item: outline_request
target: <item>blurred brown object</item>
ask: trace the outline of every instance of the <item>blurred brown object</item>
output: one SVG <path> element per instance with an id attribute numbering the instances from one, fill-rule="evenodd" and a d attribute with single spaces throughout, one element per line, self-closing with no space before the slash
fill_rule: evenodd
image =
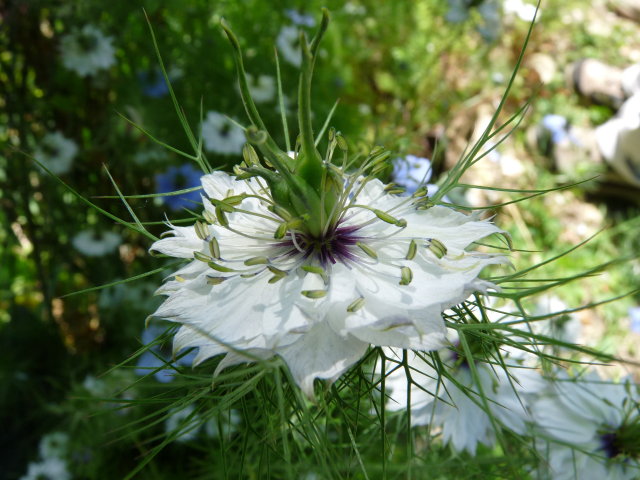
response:
<path id="1" fill-rule="evenodd" d="M 610 9 L 614 11 L 617 14 L 623 17 L 639 23 L 640 23 L 640 0 L 609 0 L 608 4 Z"/>
<path id="2" fill-rule="evenodd" d="M 616 109 L 620 107 L 624 101 L 626 97 L 623 87 L 622 79 L 623 73 L 622 69 L 611 66 L 595 59 L 587 58 L 578 61 L 568 66 L 565 73 L 568 85 L 579 95 L 595 103 L 609 106 Z"/>

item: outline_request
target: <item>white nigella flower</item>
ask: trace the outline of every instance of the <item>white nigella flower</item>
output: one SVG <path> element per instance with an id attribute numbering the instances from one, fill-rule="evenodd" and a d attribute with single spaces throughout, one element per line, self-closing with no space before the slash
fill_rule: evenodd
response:
<path id="1" fill-rule="evenodd" d="M 363 181 L 361 177 L 346 177 L 347 183 L 334 214 L 325 220 L 323 230 L 318 236 L 299 230 L 272 211 L 273 200 L 264 184 L 256 179 L 237 180 L 221 171 L 201 178 L 205 194 L 203 219 L 191 227 L 172 227 L 173 236 L 157 241 L 151 250 L 191 261 L 157 292 L 169 296 L 156 312 L 155 316 L 184 324 L 175 336 L 175 350 L 198 346 L 197 363 L 215 355 L 228 353 L 219 368 L 248 360 L 236 350 L 263 358 L 278 354 L 285 359 L 297 381 L 311 395 L 314 377 L 335 379 L 364 354 L 369 344 L 428 350 L 440 347 L 444 337 L 443 310 L 465 299 L 470 292 L 487 286 L 476 277 L 485 266 L 503 261 L 501 257 L 465 251 L 471 243 L 500 230 L 489 222 L 439 206 L 421 210 L 420 197 L 399 197 L 385 192 L 384 185 L 377 180 Z"/>
<path id="2" fill-rule="evenodd" d="M 249 127 L 246 136 L 259 150 L 263 158 L 248 144 L 243 149 L 244 162 L 234 168 L 235 177 L 219 171 L 202 177 L 204 212 L 192 227 L 173 226 L 169 236 L 154 243 L 151 250 L 189 262 L 157 291 L 167 297 L 154 316 L 183 324 L 174 337 L 174 349 L 199 348 L 194 364 L 219 354 L 226 354 L 216 371 L 231 365 L 279 355 L 287 364 L 296 381 L 307 395 L 312 397 L 314 378 L 334 380 L 362 357 L 370 344 L 408 349 L 431 350 L 443 346 L 445 329 L 441 311 L 465 299 L 471 292 L 488 288 L 492 284 L 478 279 L 479 273 L 488 265 L 504 262 L 504 257 L 467 251 L 475 241 L 501 231 L 490 222 L 430 203 L 424 187 L 407 198 L 393 194 L 394 186 L 387 188 L 373 176 L 384 169 L 390 154 L 379 147 L 360 160 L 361 166 L 351 174 L 347 141 L 331 128 L 326 154 L 323 159 L 314 144 L 309 103 L 312 57 L 310 46 L 305 43 L 299 98 L 300 142 L 293 159 L 278 147 L 265 129 Z M 251 99 L 241 60 L 239 43 L 225 24 L 239 66 L 241 91 L 252 126 L 264 125 Z M 341 152 L 342 166 L 332 163 L 333 152 Z M 325 11 L 319 37 L 327 27 L 328 17 Z M 317 52 L 318 35 L 312 51 Z"/>
<path id="3" fill-rule="evenodd" d="M 249 84 L 249 87 L 252 97 L 256 103 L 264 103 L 272 101 L 275 97 L 276 89 L 276 84 L 275 80 L 272 76 L 264 75 L 260 75 L 256 78 L 250 75 L 247 75 L 247 79 Z"/>
<path id="4" fill-rule="evenodd" d="M 76 234 L 72 239 L 72 243 L 75 248 L 85 256 L 103 256 L 114 252 L 122 242 L 121 236 L 113 232 L 105 231 L 99 232 L 92 230 L 85 230 Z"/>
<path id="5" fill-rule="evenodd" d="M 20 480 L 71 480 L 71 475 L 65 461 L 59 458 L 47 458 L 37 463 L 31 462 L 28 466 L 27 473 L 20 478 Z"/>
<path id="6" fill-rule="evenodd" d="M 209 151 L 225 155 L 240 154 L 242 150 L 242 147 L 246 140 L 243 130 L 231 121 L 226 116 L 214 111 L 209 111 L 202 125 L 202 133 L 205 149 Z"/>
<path id="7" fill-rule="evenodd" d="M 45 135 L 35 150 L 34 157 L 54 174 L 59 175 L 69 172 L 72 162 L 78 151 L 78 147 L 74 141 L 65 137 L 61 132 L 53 132 Z"/>
<path id="8" fill-rule="evenodd" d="M 599 480 L 603 479 L 632 480 L 640 477 L 640 398 L 637 385 L 627 380 L 621 383 L 613 383 L 602 380 L 594 373 L 579 379 L 569 379 L 563 376 L 551 385 L 548 392 L 533 405 L 533 412 L 537 426 L 547 433 L 548 441 L 538 440 L 538 447 L 544 458 L 542 468 L 553 480 Z"/>
<path id="9" fill-rule="evenodd" d="M 298 67 L 300 66 L 302 61 L 299 43 L 299 31 L 297 27 L 293 26 L 283 26 L 281 29 L 277 37 L 276 42 L 277 47 L 280 54 L 284 59 L 292 65 Z"/>
<path id="10" fill-rule="evenodd" d="M 64 36 L 61 40 L 60 45 L 63 65 L 83 77 L 95 74 L 100 70 L 107 69 L 115 63 L 115 50 L 112 44 L 112 37 L 107 37 L 98 29 L 91 25 L 86 25 L 80 29 Z"/>
<path id="11" fill-rule="evenodd" d="M 491 447 L 496 441 L 496 432 L 487 408 L 499 426 L 520 434 L 527 432 L 527 424 L 531 419 L 528 408 L 530 394 L 542 387 L 540 375 L 534 370 L 522 367 L 519 362 L 502 352 L 506 369 L 493 358 L 483 361 L 475 358 L 474 362 L 477 372 L 477 380 L 473 375 L 469 364 L 464 357 L 461 346 L 452 344 L 449 349 L 440 352 L 440 359 L 453 380 L 440 375 L 426 354 L 408 353 L 409 372 L 396 362 L 403 361 L 403 353 L 395 349 L 385 349 L 385 355 L 392 360 L 387 363 L 386 389 L 390 392 L 387 408 L 393 411 L 406 410 L 409 403 L 412 426 L 430 425 L 441 429 L 443 442 L 457 451 L 465 450 L 474 455 L 479 442 Z M 407 397 L 407 377 L 412 381 L 410 403 Z M 466 334 L 472 351 L 480 348 L 473 348 L 474 337 Z M 496 346 L 484 345 L 490 349 Z"/>

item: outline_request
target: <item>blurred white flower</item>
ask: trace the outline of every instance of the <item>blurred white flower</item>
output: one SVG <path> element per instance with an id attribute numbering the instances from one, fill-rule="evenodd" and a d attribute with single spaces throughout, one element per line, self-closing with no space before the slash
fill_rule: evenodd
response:
<path id="1" fill-rule="evenodd" d="M 83 77 L 92 75 L 101 70 L 109 68 L 115 63 L 115 50 L 112 44 L 112 37 L 107 37 L 98 29 L 91 25 L 86 25 L 82 28 L 62 37 L 60 44 L 63 65 L 68 69 L 73 71 Z"/>
<path id="2" fill-rule="evenodd" d="M 187 442 L 196 438 L 202 425 L 202 421 L 199 414 L 195 413 L 195 407 L 191 404 L 181 409 L 174 409 L 169 412 L 169 415 L 165 421 L 165 433 L 176 435 L 175 441 L 182 442 Z"/>
<path id="3" fill-rule="evenodd" d="M 539 452 L 543 457 L 541 464 L 542 473 L 554 480 L 601 480 L 605 479 L 622 480 L 632 480 L 640 477 L 640 409 L 638 387 L 628 379 L 619 384 L 603 380 L 595 373 L 578 379 L 569 379 L 565 374 L 549 385 L 548 391 L 533 406 L 533 413 L 537 426 L 549 436 L 547 442 L 539 436 L 536 442 Z"/>
<path id="4" fill-rule="evenodd" d="M 390 392 L 387 408 L 393 411 L 407 410 L 407 375 L 411 377 L 411 422 L 413 426 L 430 425 L 442 428 L 442 440 L 457 451 L 467 451 L 474 456 L 478 443 L 493 447 L 496 435 L 487 407 L 499 426 L 520 434 L 527 432 L 527 422 L 532 420 L 528 410 L 530 395 L 542 387 L 541 377 L 535 370 L 521 366 L 519 362 L 502 353 L 507 369 L 491 358 L 484 362 L 475 359 L 477 379 L 472 375 L 471 368 L 461 353 L 461 346 L 452 347 L 439 353 L 446 371 L 452 376 L 453 380 L 440 375 L 431 363 L 426 362 L 431 359 L 415 352 L 408 352 L 409 373 L 401 366 L 390 373 L 386 379 L 386 387 Z M 395 349 L 385 349 L 385 354 L 398 362 L 402 361 L 402 352 Z M 397 367 L 397 363 L 389 361 L 386 370 Z"/>
<path id="5" fill-rule="evenodd" d="M 59 458 L 46 458 L 39 462 L 33 462 L 29 463 L 27 473 L 20 478 L 20 480 L 70 480 L 72 478 L 65 461 Z"/>
<path id="6" fill-rule="evenodd" d="M 78 233 L 73 237 L 72 242 L 73 246 L 81 253 L 86 256 L 91 256 L 95 257 L 102 256 L 113 253 L 122 242 L 121 236 L 113 232 L 106 231 L 98 232 L 94 230 L 85 230 Z"/>
<path id="7" fill-rule="evenodd" d="M 503 5 L 503 9 L 505 14 L 512 14 L 516 16 L 520 19 L 526 22 L 532 22 L 536 15 L 536 5 L 534 4 L 526 3 L 522 0 L 504 0 Z M 540 18 L 540 12 L 538 12 L 537 17 Z"/>
<path id="8" fill-rule="evenodd" d="M 276 83 L 273 77 L 265 75 L 260 75 L 256 78 L 251 75 L 247 74 L 247 80 L 252 98 L 256 103 L 263 103 L 272 101 L 275 97 L 276 89 Z"/>
<path id="9" fill-rule="evenodd" d="M 380 180 L 346 175 L 334 221 L 327 222 L 321 240 L 293 229 L 279 232 L 283 220 L 272 211 L 272 201 L 262 183 L 254 178 L 240 181 L 220 171 L 203 177 L 205 221 L 190 227 L 173 227 L 171 236 L 155 242 L 150 250 L 191 261 L 157 292 L 168 297 L 153 315 L 182 324 L 174 339 L 174 349 L 199 348 L 194 364 L 220 354 L 226 354 L 217 371 L 231 365 L 279 355 L 287 363 L 296 381 L 307 395 L 312 397 L 314 378 L 334 380 L 361 358 L 371 344 L 429 351 L 443 346 L 445 329 L 441 311 L 464 300 L 472 292 L 493 286 L 477 277 L 486 266 L 505 262 L 505 256 L 466 251 L 473 242 L 500 231 L 493 223 L 445 207 L 425 205 L 423 196 L 401 197 L 387 193 Z"/>
<path id="10" fill-rule="evenodd" d="M 104 381 L 95 377 L 91 375 L 87 375 L 83 381 L 82 385 L 84 389 L 88 391 L 92 396 L 97 397 L 103 396 L 107 395 L 108 391 L 108 387 Z"/>
<path id="11" fill-rule="evenodd" d="M 243 145 L 246 141 L 244 131 L 225 116 L 215 111 L 209 111 L 202 125 L 202 133 L 205 149 L 209 151 L 225 155 L 237 154 L 241 153 Z"/>
<path id="12" fill-rule="evenodd" d="M 45 135 L 37 146 L 34 153 L 35 158 L 54 174 L 61 175 L 69 171 L 73 160 L 78 151 L 78 147 L 74 141 L 65 137 L 61 132 L 53 132 Z"/>
<path id="13" fill-rule="evenodd" d="M 537 321 L 531 323 L 533 333 L 539 334 L 568 343 L 576 343 L 582 331 L 582 325 L 579 319 L 573 314 L 560 314 L 545 320 Z M 552 295 L 545 295 L 538 300 L 535 311 L 535 316 L 544 316 L 570 309 L 563 301 L 556 296 Z"/>
<path id="14" fill-rule="evenodd" d="M 69 435 L 64 432 L 53 432 L 43 436 L 40 441 L 39 446 L 39 454 L 42 459 L 55 458 L 61 458 L 65 457 L 68 451 Z"/>
<path id="15" fill-rule="evenodd" d="M 229 437 L 231 434 L 236 432 L 238 427 L 242 422 L 242 418 L 240 413 L 238 410 L 232 409 L 225 413 L 219 415 L 215 418 L 212 418 L 205 423 L 205 433 L 210 437 L 216 439 L 223 437 Z"/>
<path id="16" fill-rule="evenodd" d="M 277 47 L 280 54 L 286 61 L 295 66 L 299 67 L 302 61 L 299 43 L 299 31 L 297 27 L 293 26 L 283 26 L 281 29 L 277 37 L 276 42 Z"/>

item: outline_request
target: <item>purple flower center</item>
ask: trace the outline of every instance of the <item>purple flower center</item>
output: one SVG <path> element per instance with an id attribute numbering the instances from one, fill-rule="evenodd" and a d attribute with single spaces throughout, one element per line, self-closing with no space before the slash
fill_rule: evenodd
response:
<path id="1" fill-rule="evenodd" d="M 316 259 L 323 267 L 337 262 L 346 263 L 357 260 L 357 256 L 353 251 L 356 244 L 365 238 L 355 234 L 362 227 L 358 226 L 338 226 L 329 230 L 322 237 L 315 237 L 303 232 L 295 232 L 295 239 L 290 232 L 282 243 L 277 244 L 291 249 L 286 253 L 287 256 L 302 255 L 304 259 L 309 258 Z"/>

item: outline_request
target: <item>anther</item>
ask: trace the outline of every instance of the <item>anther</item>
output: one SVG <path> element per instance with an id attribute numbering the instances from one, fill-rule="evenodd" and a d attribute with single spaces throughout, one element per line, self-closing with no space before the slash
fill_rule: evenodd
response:
<path id="1" fill-rule="evenodd" d="M 211 211 L 205 210 L 203 213 L 203 218 L 208 222 L 206 223 L 212 224 L 216 223 L 217 217 L 210 212 Z"/>
<path id="2" fill-rule="evenodd" d="M 444 257 L 447 253 L 447 249 L 443 243 L 438 240 L 434 239 L 430 239 L 429 242 L 430 242 L 428 247 L 431 252 L 438 258 L 440 259 Z"/>
<path id="3" fill-rule="evenodd" d="M 363 297 L 359 297 L 359 298 L 352 302 L 347 308 L 347 312 L 352 313 L 353 313 L 360 309 L 364 306 L 365 300 Z"/>
<path id="4" fill-rule="evenodd" d="M 194 225 L 195 231 L 197 236 L 202 240 L 206 240 L 209 234 L 208 229 L 205 225 L 205 224 L 199 221 L 196 221 Z"/>
<path id="5" fill-rule="evenodd" d="M 235 272 L 235 270 L 227 267 L 222 266 L 212 261 L 208 261 L 208 266 L 214 270 L 224 273 L 233 272 Z"/>
<path id="6" fill-rule="evenodd" d="M 417 251 L 417 244 L 415 240 L 411 240 L 407 253 L 405 257 L 406 260 L 412 260 L 415 258 Z"/>
<path id="7" fill-rule="evenodd" d="M 269 263 L 269 259 L 267 257 L 263 256 L 259 256 L 257 257 L 253 257 L 248 259 L 244 261 L 245 266 L 265 265 Z"/>
<path id="8" fill-rule="evenodd" d="M 267 267 L 270 272 L 277 276 L 284 277 L 288 275 L 288 273 L 275 267 L 269 265 Z"/>
<path id="9" fill-rule="evenodd" d="M 401 268 L 401 279 L 399 283 L 401 285 L 409 285 L 411 282 L 413 278 L 412 270 L 408 267 L 405 266 Z"/>
<path id="10" fill-rule="evenodd" d="M 420 197 L 424 197 L 428 194 L 428 190 L 427 187 L 423 186 L 420 186 L 412 195 L 412 197 L 416 198 Z"/>
<path id="11" fill-rule="evenodd" d="M 209 256 L 197 251 L 195 251 L 194 250 L 193 255 L 195 259 L 203 262 L 206 263 L 210 262 L 212 259 L 213 258 Z"/>
<path id="12" fill-rule="evenodd" d="M 356 244 L 362 251 L 370 257 L 377 260 L 378 257 L 376 252 L 370 247 L 363 243 L 357 240 Z"/>
<path id="13" fill-rule="evenodd" d="M 326 296 L 328 291 L 324 290 L 304 290 L 300 292 L 302 293 L 301 294 L 308 298 L 313 299 L 318 299 Z"/>
<path id="14" fill-rule="evenodd" d="M 223 227 L 228 227 L 229 225 L 228 220 L 225 213 L 220 207 L 219 205 L 215 207 L 216 218 Z"/>
<path id="15" fill-rule="evenodd" d="M 259 158 L 254 148 L 250 144 L 246 143 L 243 148 L 242 154 L 245 161 L 247 165 L 252 166 L 259 165 Z"/>
<path id="16" fill-rule="evenodd" d="M 325 270 L 320 267 L 316 266 L 305 265 L 300 268 L 305 271 L 311 273 L 317 274 L 318 275 L 322 278 L 326 285 L 327 282 L 328 284 L 328 277 L 325 271 Z"/>
<path id="17" fill-rule="evenodd" d="M 216 238 L 212 237 L 208 244 L 209 246 L 209 250 L 211 254 L 212 257 L 216 259 L 220 259 L 220 251 L 219 244 Z"/>

